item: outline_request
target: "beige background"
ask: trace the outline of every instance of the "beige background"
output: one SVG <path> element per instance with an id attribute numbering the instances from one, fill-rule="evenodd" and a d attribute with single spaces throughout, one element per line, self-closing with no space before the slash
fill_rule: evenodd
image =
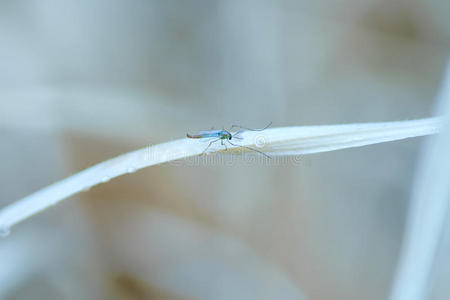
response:
<path id="1" fill-rule="evenodd" d="M 448 1 L 325 0 L 314 4 L 310 1 L 238 0 L 196 1 L 0 1 L 0 152 L 2 156 L 0 202 L 2 206 L 104 159 L 147 145 L 182 137 L 187 133 L 236 123 L 251 127 L 262 127 L 270 121 L 277 126 L 404 120 L 430 116 L 449 48 L 450 28 Z M 72 198 L 17 226 L 8 238 L 0 240 L 0 298 L 13 299 L 302 299 L 353 299 L 387 299 L 401 241 L 416 159 L 423 139 L 416 139 L 302 157 L 300 165 L 287 161 L 277 164 L 247 163 L 239 159 L 232 164 L 208 163 L 157 166 L 118 178 Z M 448 299 L 447 281 L 450 268 L 444 256 L 436 276 L 432 299 Z"/>

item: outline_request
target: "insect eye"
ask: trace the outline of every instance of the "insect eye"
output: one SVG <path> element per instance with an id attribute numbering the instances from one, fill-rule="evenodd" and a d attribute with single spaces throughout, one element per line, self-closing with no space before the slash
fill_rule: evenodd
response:
<path id="1" fill-rule="evenodd" d="M 232 138 L 231 134 L 228 138 L 230 141 Z"/>

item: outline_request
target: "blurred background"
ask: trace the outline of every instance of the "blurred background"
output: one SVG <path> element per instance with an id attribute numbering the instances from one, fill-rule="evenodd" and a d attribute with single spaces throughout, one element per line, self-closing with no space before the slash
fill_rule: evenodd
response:
<path id="1" fill-rule="evenodd" d="M 94 1 L 0 0 L 0 153 L 3 161 L 0 170 L 0 206 L 4 206 L 45 186 L 106 159 L 145 146 L 183 137 L 186 133 L 234 124 L 257 128 L 272 121 L 275 127 L 284 126 L 403 120 L 430 116 L 450 45 L 449 1 L 363 0 L 318 1 L 292 0 Z M 71 198 L 13 228 L 12 234 L 0 241 L 0 299 L 387 299 L 399 253 L 416 159 L 423 139 L 414 139 L 303 157 L 301 164 L 207 164 L 164 164 L 123 176 Z M 443 264 L 436 276 L 432 299 L 448 299 L 450 266 Z"/>

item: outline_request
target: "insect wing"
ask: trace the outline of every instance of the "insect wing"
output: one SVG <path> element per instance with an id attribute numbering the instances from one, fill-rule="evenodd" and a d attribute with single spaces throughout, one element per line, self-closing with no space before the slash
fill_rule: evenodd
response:
<path id="1" fill-rule="evenodd" d="M 199 134 L 216 134 L 216 135 L 221 131 L 219 130 L 210 130 L 208 131 L 200 131 Z"/>
<path id="2" fill-rule="evenodd" d="M 210 131 L 200 131 L 199 134 L 200 135 L 204 137 L 218 137 L 220 135 L 220 131 L 218 130 L 212 130 Z"/>

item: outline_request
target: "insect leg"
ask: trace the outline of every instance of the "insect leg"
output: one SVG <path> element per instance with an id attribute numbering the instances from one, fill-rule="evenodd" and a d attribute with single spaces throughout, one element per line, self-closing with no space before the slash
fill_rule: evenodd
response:
<path id="1" fill-rule="evenodd" d="M 202 155 L 205 154 L 208 149 L 211 145 L 221 139 L 219 138 L 217 139 L 216 139 L 210 142 L 209 144 L 202 153 Z"/>
<path id="2" fill-rule="evenodd" d="M 268 155 L 263 152 L 247 146 L 238 145 L 234 144 L 229 141 L 228 141 L 231 145 L 239 147 L 241 147 L 254 151 L 263 155 L 266 157 L 271 159 L 272 157 Z"/>

